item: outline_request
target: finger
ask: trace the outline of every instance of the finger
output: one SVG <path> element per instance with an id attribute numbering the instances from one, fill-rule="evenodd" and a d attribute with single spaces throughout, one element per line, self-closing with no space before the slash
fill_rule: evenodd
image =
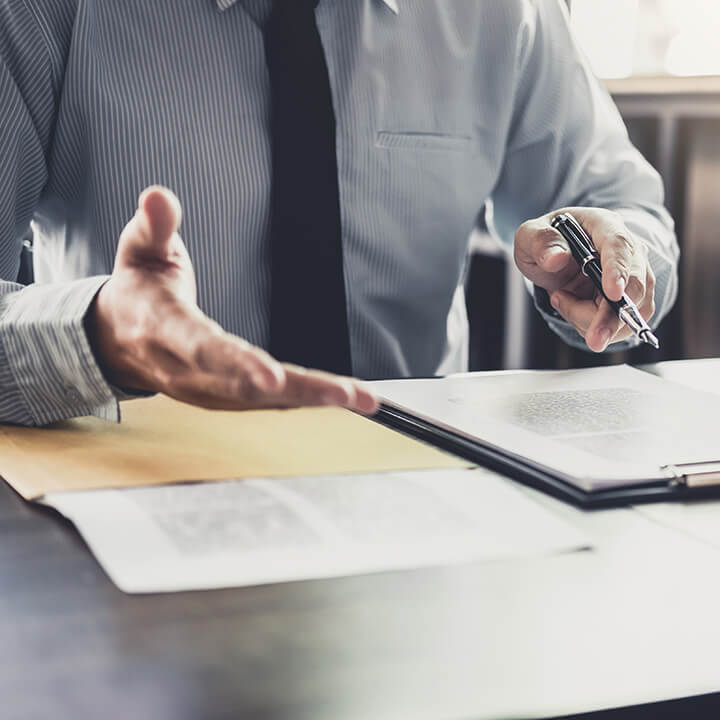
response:
<path id="1" fill-rule="evenodd" d="M 644 318 L 648 321 L 654 316 L 656 309 L 655 297 L 656 277 L 649 264 L 648 263 L 645 282 L 645 297 L 643 302 L 644 308 L 640 308 Z"/>
<path id="2" fill-rule="evenodd" d="M 643 318 L 648 322 L 653 317 L 656 308 L 654 298 L 655 276 L 650 270 L 647 277 L 647 289 L 643 301 L 638 306 L 638 310 Z M 617 342 L 629 338 L 635 334 L 633 330 L 623 323 L 618 331 L 610 342 Z"/>
<path id="3" fill-rule="evenodd" d="M 169 190 L 155 185 L 143 191 L 138 201 L 138 208 L 135 215 L 122 232 L 118 249 L 117 258 L 120 263 L 135 264 L 139 261 L 147 263 L 152 261 L 167 262 L 173 251 L 182 216 L 181 207 L 178 198 Z"/>
<path id="4" fill-rule="evenodd" d="M 516 259 L 525 264 L 533 264 L 545 272 L 554 273 L 564 269 L 571 257 L 569 247 L 561 234 L 551 227 L 548 216 L 526 222 L 518 229 L 515 239 L 515 247 Z"/>
<path id="5" fill-rule="evenodd" d="M 233 378 L 239 375 L 247 376 L 251 384 L 266 393 L 281 393 L 285 387 L 286 377 L 283 367 L 266 352 L 242 339 L 218 329 L 210 330 L 205 338 L 200 337 L 192 351 L 194 364 L 202 372 L 228 378 Z"/>
<path id="6" fill-rule="evenodd" d="M 209 409 L 218 410 L 246 410 L 262 408 L 266 408 L 265 395 L 258 388 L 250 384 L 246 384 L 242 378 L 225 378 L 198 372 L 193 372 L 173 377 L 164 392 L 177 400 Z"/>
<path id="7" fill-rule="evenodd" d="M 355 381 L 356 401 L 354 410 L 365 415 L 373 415 L 378 411 L 380 403 L 378 398 L 373 391 L 362 382 Z"/>
<path id="8" fill-rule="evenodd" d="M 596 352 L 602 352 L 619 329 L 622 323 L 604 298 L 598 307 L 593 300 L 580 300 L 571 293 L 558 290 L 549 297 L 552 305 L 582 336 L 590 349 Z"/>
<path id="9" fill-rule="evenodd" d="M 573 213 L 591 238 L 600 255 L 600 259 L 603 271 L 602 285 L 604 294 L 610 299 L 616 301 L 620 299 L 627 286 L 634 271 L 637 276 L 641 273 L 640 268 L 645 264 L 637 254 L 639 247 L 619 215 L 611 211 L 600 212 L 596 210 L 592 212 L 581 209 L 572 209 Z"/>
<path id="10" fill-rule="evenodd" d="M 585 337 L 588 347 L 598 352 L 605 350 L 608 344 L 626 339 L 634 334 L 632 330 L 622 322 L 608 302 L 603 298 L 598 305 L 598 311 L 587 330 Z M 648 268 L 645 281 L 634 284 L 632 276 L 627 288 L 626 293 L 635 303 L 642 317 L 647 321 L 652 317 L 655 311 L 654 293 L 655 279 L 653 272 Z"/>
<path id="11" fill-rule="evenodd" d="M 589 327 L 586 336 L 586 340 L 590 348 L 597 351 L 603 351 L 608 343 L 615 342 L 627 338 L 633 334 L 629 328 L 625 329 L 625 325 L 618 317 L 610 305 L 604 299 L 598 305 L 598 313 Z M 633 301 L 641 314 L 646 321 L 650 319 L 654 313 L 655 309 L 654 297 L 655 277 L 650 267 L 647 263 L 641 271 L 632 271 L 624 294 Z M 638 272 L 643 273 L 641 278 Z"/>
<path id="12" fill-rule="evenodd" d="M 616 301 L 620 299 L 625 291 L 629 282 L 635 258 L 634 257 L 635 251 L 633 243 L 628 232 L 624 230 L 619 229 L 607 233 L 600 237 L 599 247 L 603 272 L 603 291 L 608 298 Z"/>
<path id="13" fill-rule="evenodd" d="M 179 230 L 182 218 L 182 209 L 178 197 L 168 189 L 161 186 L 151 186 L 143 191 L 138 200 L 138 210 L 144 213 L 147 218 L 153 240 L 168 239 Z"/>
<path id="14" fill-rule="evenodd" d="M 595 352 L 603 352 L 610 343 L 620 339 L 618 336 L 624 324 L 617 315 L 606 299 L 603 298 L 600 303 L 585 333 L 585 341 L 589 348 Z"/>
<path id="15" fill-rule="evenodd" d="M 238 369 L 233 373 L 219 373 L 205 372 L 196 368 L 186 368 L 181 371 L 173 373 L 165 377 L 160 389 L 166 394 L 177 399 L 211 409 L 240 410 L 273 407 L 290 407 L 289 403 L 282 402 L 282 392 L 268 392 L 267 387 L 262 384 L 257 375 L 244 369 Z"/>
<path id="16" fill-rule="evenodd" d="M 580 290 L 583 285 L 587 286 L 586 290 L 592 291 L 591 284 L 580 272 L 577 264 L 573 262 L 569 249 L 563 237 L 549 225 L 549 216 L 526 222 L 516 232 L 514 247 L 514 258 L 517 266 L 523 275 L 536 285 L 545 289 L 549 292 L 562 288 L 568 289 L 572 285 Z"/>
<path id="17" fill-rule="evenodd" d="M 163 388 L 169 387 L 177 378 L 186 378 L 186 389 L 196 375 L 197 385 L 203 387 L 204 378 L 211 378 L 219 389 L 215 391 L 233 398 L 242 396 L 281 392 L 286 379 L 282 367 L 266 353 L 248 344 L 237 343 L 228 336 L 217 337 L 211 336 L 205 341 L 199 342 L 194 351 L 171 349 L 162 343 L 151 342 L 146 364 L 154 369 L 155 378 Z"/>
<path id="18" fill-rule="evenodd" d="M 559 314 L 577 330 L 583 337 L 588 328 L 597 309 L 593 300 L 589 300 L 578 299 L 574 294 L 559 290 L 550 294 L 550 300 L 551 304 Z"/>
<path id="19" fill-rule="evenodd" d="M 291 407 L 315 405 L 337 405 L 368 414 L 375 413 L 378 405 L 376 398 L 369 390 L 353 379 L 289 365 L 282 366 L 267 353 L 239 338 L 225 333 L 198 311 L 186 313 L 180 310 L 166 319 L 159 333 L 156 348 L 148 364 L 156 367 L 163 376 L 165 391 L 178 398 L 203 397 L 203 406 L 240 408 L 251 407 Z"/>
<path id="20" fill-rule="evenodd" d="M 376 412 L 379 406 L 379 402 L 376 396 L 368 386 L 354 378 L 346 376 L 340 376 L 319 370 L 307 370 L 294 366 L 290 366 L 292 370 L 297 370 L 306 378 L 310 377 L 325 381 L 333 386 L 339 383 L 343 390 L 350 391 L 348 400 L 344 402 L 335 402 L 332 396 L 332 391 L 326 398 L 332 404 L 339 404 L 364 414 L 372 414 Z M 338 400 L 341 394 L 338 393 Z"/>
<path id="21" fill-rule="evenodd" d="M 284 366 L 287 381 L 282 391 L 277 393 L 262 392 L 254 385 L 245 381 L 241 377 L 229 378 L 201 372 L 187 372 L 173 378 L 167 387 L 166 393 L 180 400 L 211 409 L 236 410 L 280 408 L 290 408 L 304 406 L 340 405 L 369 415 L 377 409 L 377 402 L 371 392 L 357 381 L 292 366 Z"/>
<path id="22" fill-rule="evenodd" d="M 652 313 L 654 313 L 654 294 L 656 281 L 655 276 L 649 263 L 645 257 L 643 264 L 639 267 L 632 271 L 626 288 L 625 293 L 639 308 L 645 305 L 647 299 L 651 300 L 652 308 Z M 637 253 L 641 255 L 646 255 L 646 251 Z M 650 316 L 644 318 L 649 321 Z"/>
<path id="23" fill-rule="evenodd" d="M 354 408 L 356 395 L 354 383 L 346 378 L 315 370 L 310 370 L 294 365 L 284 364 L 287 379 L 286 388 L 283 395 L 292 405 L 324 404 Z"/>
<path id="24" fill-rule="evenodd" d="M 589 348 L 596 352 L 603 352 L 610 343 L 618 341 L 630 335 L 631 331 L 627 334 L 620 332 L 624 325 L 617 314 L 607 301 L 598 292 L 597 312 L 586 332 L 585 339 Z M 642 308 L 646 308 L 646 281 L 633 272 L 630 276 L 624 294 L 634 302 L 642 314 Z"/>
<path id="25" fill-rule="evenodd" d="M 646 292 L 646 281 L 644 271 L 642 279 L 638 274 L 633 272 L 629 277 L 624 294 L 638 307 L 644 303 Z"/>

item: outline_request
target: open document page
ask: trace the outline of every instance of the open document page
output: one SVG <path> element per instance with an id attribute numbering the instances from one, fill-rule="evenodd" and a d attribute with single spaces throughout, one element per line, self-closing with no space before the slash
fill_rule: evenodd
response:
<path id="1" fill-rule="evenodd" d="M 720 358 L 705 358 L 701 359 L 666 361 L 653 364 L 648 371 L 667 380 L 707 392 L 712 392 L 720 395 Z"/>
<path id="2" fill-rule="evenodd" d="M 371 384 L 387 405 L 405 413 L 543 470 L 586 491 L 667 480 L 672 476 L 667 466 L 720 461 L 720 435 L 717 431 L 718 396 L 690 389 L 626 366 L 616 366 L 568 371 L 528 371 L 465 374 L 442 379 L 381 381 Z"/>
<path id="3" fill-rule="evenodd" d="M 701 502 L 663 503 L 636 506 L 635 510 L 645 517 L 652 520 L 665 527 L 679 531 L 704 543 L 720 549 L 720 501 L 707 500 Z"/>
<path id="4" fill-rule="evenodd" d="M 159 592 L 239 586 L 364 573 L 384 570 L 447 564 L 493 558 L 545 554 L 588 547 L 587 540 L 578 531 L 497 474 L 481 469 L 439 470 L 241 480 L 132 489 L 79 491 L 49 494 L 42 500 L 72 520 L 112 580 L 125 592 Z"/>

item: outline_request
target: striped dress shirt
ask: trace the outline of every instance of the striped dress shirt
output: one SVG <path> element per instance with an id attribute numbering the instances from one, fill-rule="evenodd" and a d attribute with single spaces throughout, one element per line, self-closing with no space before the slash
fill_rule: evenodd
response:
<path id="1" fill-rule="evenodd" d="M 101 375 L 83 330 L 83 316 L 111 269 L 120 231 L 134 212 L 140 190 L 155 182 L 174 189 L 184 207 L 182 235 L 195 265 L 200 307 L 225 328 L 264 348 L 268 345 L 270 150 L 268 81 L 261 34 L 272 0 L 0 0 L 0 421 L 39 425 L 67 417 L 89 414 L 118 419 L 117 395 Z M 658 315 L 667 312 L 676 294 L 677 247 L 658 176 L 631 145 L 618 114 L 573 41 L 561 0 L 321 0 L 315 13 L 327 60 L 337 123 L 337 149 L 345 275 L 354 373 L 360 377 L 427 376 L 466 368 L 468 328 L 462 287 L 470 233 L 481 211 L 508 248 L 520 222 L 568 204 L 616 208 L 633 232 L 647 242 L 656 278 Z M 12 282 L 17 273 L 22 237 L 31 221 L 34 232 L 36 285 L 23 289 Z M 548 318 L 549 324 L 571 344 L 583 342 L 567 324 Z"/>

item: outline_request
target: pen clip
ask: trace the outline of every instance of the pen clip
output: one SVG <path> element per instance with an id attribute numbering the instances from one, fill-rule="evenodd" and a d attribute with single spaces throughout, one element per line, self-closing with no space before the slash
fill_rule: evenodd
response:
<path id="1" fill-rule="evenodd" d="M 705 461 L 703 462 L 669 464 L 663 465 L 660 469 L 670 476 L 669 484 L 672 486 L 678 486 L 682 485 L 689 488 L 708 487 L 720 485 L 720 461 Z"/>

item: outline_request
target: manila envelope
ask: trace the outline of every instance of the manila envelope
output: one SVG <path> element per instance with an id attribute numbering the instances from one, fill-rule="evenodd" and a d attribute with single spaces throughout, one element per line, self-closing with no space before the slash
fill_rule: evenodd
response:
<path id="1" fill-rule="evenodd" d="M 39 429 L 0 425 L 0 476 L 27 500 L 35 500 L 50 492 L 110 488 L 118 488 L 186 482 L 213 481 L 249 477 L 267 477 L 464 467 L 470 464 L 349 411 L 331 407 L 231 412 L 200 409 L 160 396 L 123 403 L 123 423 L 117 424 L 93 418 L 73 419 Z"/>

